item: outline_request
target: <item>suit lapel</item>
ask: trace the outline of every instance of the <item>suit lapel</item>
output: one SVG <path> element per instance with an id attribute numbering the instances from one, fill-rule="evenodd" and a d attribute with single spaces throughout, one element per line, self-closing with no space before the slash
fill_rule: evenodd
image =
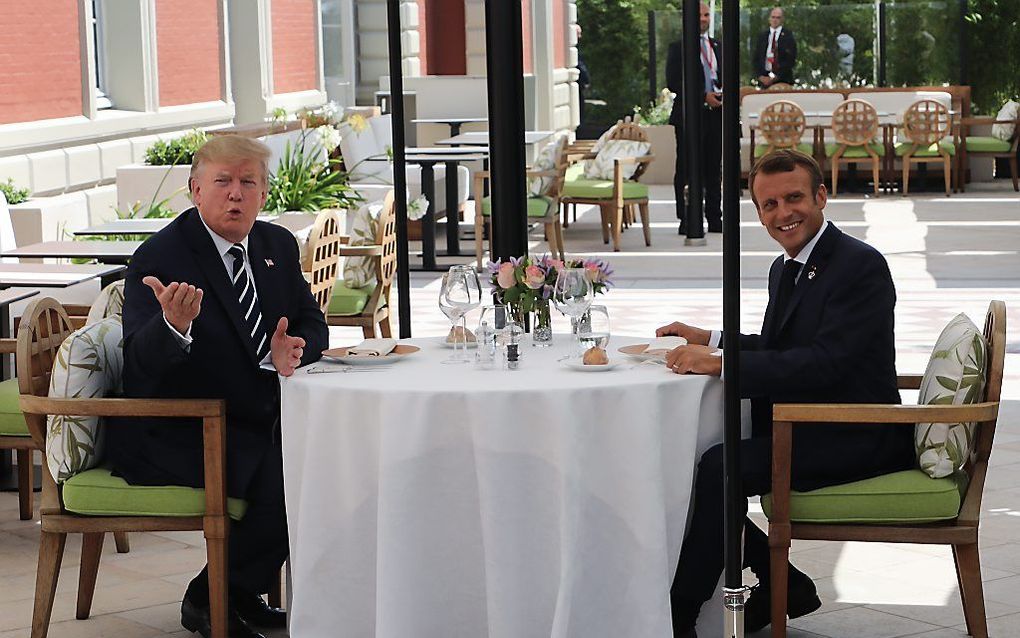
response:
<path id="1" fill-rule="evenodd" d="M 779 257 L 773 263 L 769 273 L 768 292 L 769 290 L 769 299 L 764 317 L 761 335 L 766 339 L 771 339 L 772 331 L 772 326 L 775 320 L 775 305 L 778 298 L 778 285 L 783 262 L 783 258 Z"/>
<path id="2" fill-rule="evenodd" d="M 279 317 L 283 315 L 281 298 L 277 291 L 278 270 L 283 266 L 278 264 L 281 260 L 281 256 L 274 254 L 272 247 L 260 229 L 261 222 L 257 222 L 248 237 L 248 245 L 249 257 L 255 281 L 261 311 L 267 335 L 271 337 L 276 328 Z"/>
<path id="3" fill-rule="evenodd" d="M 828 261 L 832 251 L 839 237 L 842 233 L 830 222 L 828 226 L 813 249 L 807 263 L 803 267 L 791 298 L 787 306 L 785 314 L 780 320 L 778 332 L 783 329 L 802 299 L 810 293 Z"/>
<path id="4" fill-rule="evenodd" d="M 255 359 L 255 353 L 246 329 L 241 322 L 241 313 L 237 295 L 227 273 L 221 256 L 201 220 L 197 209 L 193 208 L 184 214 L 190 213 L 190 217 L 185 220 L 183 227 L 188 237 L 188 243 L 194 254 L 195 259 L 205 276 L 211 290 L 205 292 L 207 298 L 210 292 L 222 307 L 237 336 L 241 340 L 253 363 L 257 363 Z"/>

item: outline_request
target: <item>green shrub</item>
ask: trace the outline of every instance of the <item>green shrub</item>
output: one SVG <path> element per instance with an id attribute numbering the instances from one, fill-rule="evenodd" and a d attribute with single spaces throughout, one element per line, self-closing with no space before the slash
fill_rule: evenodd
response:
<path id="1" fill-rule="evenodd" d="M 332 159 L 325 163 L 317 161 L 317 152 L 305 153 L 303 136 L 300 143 L 294 146 L 288 142 L 275 173 L 270 176 L 267 201 L 263 209 L 268 212 L 281 213 L 287 211 L 306 211 L 311 212 L 332 208 L 351 208 L 363 200 L 349 183 L 349 173 L 342 169 L 339 160 Z"/>
<path id="2" fill-rule="evenodd" d="M 195 129 L 181 137 L 167 141 L 157 140 L 147 149 L 145 155 L 145 164 L 154 166 L 190 165 L 196 152 L 208 140 L 205 132 Z"/>
<path id="3" fill-rule="evenodd" d="M 7 182 L 0 182 L 0 190 L 4 195 L 8 203 L 12 205 L 24 202 L 30 197 L 30 191 L 26 188 L 19 188 L 14 185 L 13 178 L 8 178 Z"/>

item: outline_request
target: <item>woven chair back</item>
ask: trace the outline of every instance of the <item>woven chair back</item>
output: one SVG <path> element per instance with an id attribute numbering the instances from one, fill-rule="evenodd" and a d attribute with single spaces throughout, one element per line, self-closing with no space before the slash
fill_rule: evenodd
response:
<path id="1" fill-rule="evenodd" d="M 946 106 L 935 100 L 925 99 L 916 102 L 910 106 L 904 114 L 903 125 L 903 132 L 906 139 L 919 147 L 927 147 L 938 142 L 948 135 L 951 125 L 949 112 Z"/>
<path id="2" fill-rule="evenodd" d="M 800 144 L 806 125 L 805 115 L 801 107 L 792 101 L 781 100 L 771 104 L 761 111 L 758 126 L 760 132 L 771 150 L 786 148 L 795 148 Z"/>
<path id="3" fill-rule="evenodd" d="M 876 109 L 869 102 L 854 99 L 846 101 L 837 106 L 832 115 L 832 127 L 834 139 L 837 143 L 849 146 L 861 146 L 871 142 L 876 138 L 879 128 L 879 119 Z"/>

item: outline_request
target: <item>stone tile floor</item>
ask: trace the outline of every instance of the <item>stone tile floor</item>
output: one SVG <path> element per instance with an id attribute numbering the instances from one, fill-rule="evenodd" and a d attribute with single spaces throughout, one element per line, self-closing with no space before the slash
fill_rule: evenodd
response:
<path id="1" fill-rule="evenodd" d="M 844 230 L 872 243 L 887 255 L 898 289 L 897 336 L 900 371 L 922 371 L 932 344 L 944 324 L 961 310 L 980 323 L 990 298 L 1005 299 L 1010 318 L 1003 407 L 985 493 L 981 529 L 983 576 L 990 635 L 1000 638 L 1020 635 L 1020 313 L 1020 198 L 1003 183 L 992 186 L 978 185 L 965 195 L 866 198 L 852 195 L 830 200 L 826 216 Z M 846 543 L 794 542 L 792 560 L 814 578 L 825 604 L 818 612 L 791 622 L 790 637 L 879 638 L 902 636 L 945 638 L 966 635 L 950 549 L 935 546 Z M 711 328 L 721 324 L 721 236 L 709 234 L 707 247 L 687 248 L 677 234 L 671 187 L 652 187 L 652 247 L 645 247 L 637 227 L 623 234 L 622 252 L 614 253 L 602 244 L 595 211 L 587 210 L 564 233 L 569 254 L 609 258 L 616 270 L 616 288 L 603 299 L 610 310 L 616 334 L 646 335 L 673 318 Z M 205 561 L 200 533 L 132 534 L 132 553 L 116 555 L 111 542 L 106 545 L 91 620 L 73 620 L 80 538 L 68 539 L 50 634 L 53 638 L 189 636 L 179 625 L 179 601 L 185 584 Z M 37 550 L 38 523 L 17 521 L 17 495 L 3 492 L 0 501 L 0 638 L 29 637 Z M 750 200 L 741 200 L 742 329 L 756 332 L 766 302 L 765 273 L 778 250 L 758 223 Z M 449 327 L 437 306 L 438 276 L 415 273 L 412 280 L 413 336 L 442 335 Z M 333 329 L 334 346 L 358 341 L 361 333 L 350 329 Z M 531 252 L 540 253 L 547 249 L 539 229 L 532 232 Z M 764 526 L 759 506 L 752 503 L 752 515 Z M 565 321 L 556 317 L 554 329 L 565 330 Z"/>

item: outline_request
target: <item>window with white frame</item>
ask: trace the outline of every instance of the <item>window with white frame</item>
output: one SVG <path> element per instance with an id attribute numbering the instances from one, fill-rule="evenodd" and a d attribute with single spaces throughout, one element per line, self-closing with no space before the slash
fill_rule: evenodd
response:
<path id="1" fill-rule="evenodd" d="M 92 33 L 96 84 L 95 83 L 96 101 L 96 109 L 111 109 L 113 105 L 105 89 L 106 69 L 102 14 L 102 0 L 92 0 L 92 6 L 91 29 Z"/>

